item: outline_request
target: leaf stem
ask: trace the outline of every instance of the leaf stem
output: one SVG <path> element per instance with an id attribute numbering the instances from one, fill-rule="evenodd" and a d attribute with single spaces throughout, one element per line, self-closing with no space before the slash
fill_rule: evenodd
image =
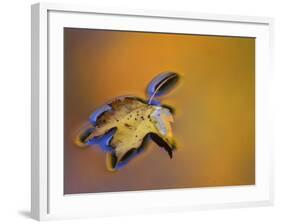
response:
<path id="1" fill-rule="evenodd" d="M 175 76 L 171 76 L 169 77 L 159 85 L 150 97 L 148 103 L 150 105 L 153 99 L 158 91 L 166 82 L 174 77 Z"/>

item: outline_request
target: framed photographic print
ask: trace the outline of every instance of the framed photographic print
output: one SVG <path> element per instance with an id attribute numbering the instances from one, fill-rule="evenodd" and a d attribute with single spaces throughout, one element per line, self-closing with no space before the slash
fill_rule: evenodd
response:
<path id="1" fill-rule="evenodd" d="M 272 102 L 271 98 L 272 66 L 272 38 L 273 20 L 269 18 L 158 11 L 97 9 L 93 7 L 39 3 L 32 6 L 32 204 L 32 217 L 39 220 L 66 218 L 105 216 L 140 213 L 180 211 L 191 209 L 256 206 L 273 204 L 272 180 Z"/>

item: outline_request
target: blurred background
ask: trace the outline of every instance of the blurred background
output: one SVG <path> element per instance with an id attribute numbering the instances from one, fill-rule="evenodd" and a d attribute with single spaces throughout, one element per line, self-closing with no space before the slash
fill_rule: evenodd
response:
<path id="1" fill-rule="evenodd" d="M 65 180 L 64 188 L 65 194 L 98 192 L 142 190 L 197 187 L 205 187 L 255 184 L 255 38 L 249 38 L 174 34 L 132 32 L 65 28 L 64 32 L 65 50 L 64 80 L 65 102 L 64 108 L 65 118 L 64 148 Z M 105 161 L 105 153 L 100 150 L 98 146 L 93 146 L 85 150 L 78 147 L 73 143 L 77 133 L 96 109 L 109 100 L 121 95 L 133 95 L 146 99 L 145 90 L 152 77 L 164 71 L 174 71 L 181 75 L 180 84 L 169 94 L 161 99 L 162 103 L 173 107 L 175 111 L 173 129 L 178 148 L 174 155 L 173 160 L 169 158 L 165 151 L 158 147 L 155 143 L 151 142 L 143 153 L 133 159 L 122 170 L 113 173 L 106 170 Z"/>

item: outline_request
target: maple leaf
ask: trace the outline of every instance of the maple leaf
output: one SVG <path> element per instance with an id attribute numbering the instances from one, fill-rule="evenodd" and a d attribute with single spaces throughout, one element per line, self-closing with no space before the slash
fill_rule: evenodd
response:
<path id="1" fill-rule="evenodd" d="M 148 136 L 167 151 L 170 157 L 172 157 L 172 152 L 175 148 L 175 144 L 172 133 L 171 124 L 173 120 L 172 114 L 168 108 L 148 104 L 139 99 L 131 97 L 125 97 L 114 100 L 109 105 L 111 109 L 101 114 L 97 119 L 93 127 L 89 129 L 82 135 L 81 134 L 78 140 L 80 146 L 87 145 L 94 139 L 104 135 L 114 129 L 116 129 L 115 133 L 109 141 L 109 145 L 113 148 L 112 152 L 107 153 L 107 166 L 109 170 L 114 170 L 118 163 L 122 162 L 129 158 L 133 153 L 134 151 L 138 152 Z"/>
<path id="2" fill-rule="evenodd" d="M 77 137 L 76 142 L 79 146 L 87 146 L 92 144 L 96 140 L 109 133 L 113 133 L 107 141 L 107 145 L 111 148 L 110 152 L 107 152 L 106 160 L 107 168 L 112 171 L 116 170 L 119 164 L 129 160 L 132 156 L 140 151 L 147 139 L 151 139 L 161 147 L 165 149 L 170 157 L 172 158 L 172 153 L 175 148 L 175 143 L 172 132 L 171 124 L 173 121 L 173 117 L 170 108 L 155 104 L 154 98 L 158 97 L 166 93 L 177 80 L 179 76 L 175 73 L 167 72 L 161 74 L 151 81 L 148 88 L 148 94 L 149 98 L 148 102 L 136 97 L 124 97 L 118 98 L 100 108 L 91 116 L 92 125 L 84 131 Z"/>

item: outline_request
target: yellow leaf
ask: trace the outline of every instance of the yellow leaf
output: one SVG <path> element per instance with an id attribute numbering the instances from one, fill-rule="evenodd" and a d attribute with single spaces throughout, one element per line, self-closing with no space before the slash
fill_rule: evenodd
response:
<path id="1" fill-rule="evenodd" d="M 171 124 L 173 121 L 172 115 L 169 109 L 161 106 L 150 105 L 137 98 L 129 97 L 125 97 L 123 98 L 119 98 L 108 104 L 111 108 L 111 109 L 103 113 L 98 117 L 96 122 L 91 129 L 88 129 L 80 135 L 78 137 L 77 142 L 80 146 L 85 145 L 93 139 L 104 135 L 115 128 L 116 130 L 109 144 L 113 149 L 112 153 L 107 153 L 107 168 L 110 170 L 115 170 L 115 168 L 119 163 L 127 160 L 131 156 L 134 151 L 138 151 L 148 136 L 167 151 L 170 157 L 172 157 L 172 152 L 175 148 L 172 131 Z"/>

